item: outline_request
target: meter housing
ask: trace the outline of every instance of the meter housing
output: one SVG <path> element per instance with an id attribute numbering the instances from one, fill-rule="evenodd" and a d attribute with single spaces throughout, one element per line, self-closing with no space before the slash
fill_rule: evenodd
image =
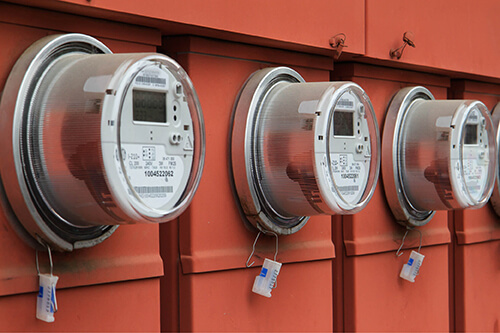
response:
<path id="1" fill-rule="evenodd" d="M 7 204 L 12 209 L 15 228 L 38 241 L 59 250 L 69 251 L 76 248 L 93 246 L 108 237 L 121 224 L 166 222 L 178 216 L 189 204 L 199 183 L 203 165 L 205 147 L 203 118 L 197 95 L 187 74 L 175 61 L 163 55 L 151 53 L 125 54 L 113 54 L 105 45 L 91 37 L 79 34 L 49 36 L 33 44 L 18 60 L 7 81 L 1 104 L 1 129 L 3 156 L 0 167 Z"/>
<path id="2" fill-rule="evenodd" d="M 389 106 L 384 127 L 382 151 L 382 173 L 387 200 L 396 219 L 404 225 L 412 227 L 421 226 L 429 222 L 436 210 L 446 210 L 472 208 L 478 208 L 484 205 L 490 197 L 493 185 L 495 168 L 495 141 L 491 118 L 486 107 L 481 102 L 472 100 L 435 100 L 432 94 L 424 87 L 409 87 L 401 90 L 394 96 Z"/>
<path id="3" fill-rule="evenodd" d="M 322 82 L 306 83 L 298 73 L 287 67 L 266 68 L 256 72 L 247 80 L 236 101 L 232 124 L 231 143 L 232 172 L 237 195 L 246 219 L 255 227 L 279 234 L 291 234 L 303 227 L 311 215 L 328 214 L 352 214 L 360 211 L 367 203 L 373 194 L 379 170 L 379 133 L 371 102 L 361 87 L 351 82 Z"/>
<path id="4" fill-rule="evenodd" d="M 494 187 L 490 200 L 493 207 L 496 213 L 500 216 L 500 163 L 500 119 L 500 101 L 494 108 L 492 112 L 492 120 L 496 135 L 496 153 L 495 157 L 497 169 L 496 170 L 496 176 L 495 180 Z"/>

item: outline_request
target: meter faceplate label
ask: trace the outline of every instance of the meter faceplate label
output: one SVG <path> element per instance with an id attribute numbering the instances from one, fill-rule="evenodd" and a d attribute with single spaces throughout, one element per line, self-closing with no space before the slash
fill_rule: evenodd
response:
<path id="1" fill-rule="evenodd" d="M 488 135 L 484 125 L 485 120 L 478 109 L 472 109 L 468 115 L 467 120 L 463 128 L 463 132 L 461 141 L 463 142 L 462 151 L 462 164 L 463 180 L 466 188 L 462 188 L 462 191 L 469 194 L 474 201 L 480 201 L 488 182 L 488 172 L 489 158 L 487 148 L 487 141 L 483 142 Z M 483 125 L 480 124 L 482 120 Z"/>
<path id="2" fill-rule="evenodd" d="M 353 155 L 349 153 L 335 153 L 330 154 L 331 162 L 331 169 L 337 189 L 344 199 L 346 201 L 350 203 L 354 203 L 358 201 L 364 191 L 366 184 L 366 172 L 365 162 L 361 161 L 355 161 Z"/>
<path id="3" fill-rule="evenodd" d="M 355 110 L 355 107 L 357 98 L 350 92 L 345 92 L 338 101 L 335 106 L 335 110 L 341 109 L 344 110 Z"/>
<path id="4" fill-rule="evenodd" d="M 486 186 L 487 177 L 485 176 L 488 174 L 487 165 L 485 165 L 479 161 L 477 156 L 478 152 L 471 150 L 463 160 L 463 171 L 465 183 L 468 191 L 471 197 L 475 200 L 479 200 Z"/>
<path id="5" fill-rule="evenodd" d="M 122 144 L 122 154 L 123 162 L 128 179 L 134 190 L 144 203 L 153 208 L 161 208 L 167 204 L 175 195 L 180 190 L 179 187 L 183 177 L 184 167 L 181 157 L 165 154 L 165 148 L 161 145 L 131 144 Z M 128 187 L 128 195 L 133 196 L 132 190 Z"/>
<path id="6" fill-rule="evenodd" d="M 135 81 L 136 86 L 165 88 L 167 87 L 169 78 L 165 71 L 155 67 L 149 66 L 148 68 L 143 70 L 136 76 Z"/>

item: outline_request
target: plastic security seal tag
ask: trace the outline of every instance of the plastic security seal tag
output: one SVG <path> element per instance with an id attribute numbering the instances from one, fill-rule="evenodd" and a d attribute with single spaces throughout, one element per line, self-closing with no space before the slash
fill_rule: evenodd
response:
<path id="1" fill-rule="evenodd" d="M 259 232 L 256 237 L 253 244 L 251 253 L 246 262 L 246 267 L 251 267 L 255 262 L 250 263 L 250 260 L 255 252 L 255 247 L 261 233 L 274 235 L 276 239 L 276 248 L 274 256 L 274 260 L 272 260 L 265 258 L 260 274 L 256 277 L 252 289 L 253 292 L 269 298 L 272 296 L 271 291 L 275 288 L 277 277 L 280 271 L 282 264 L 276 261 L 276 259 L 278 252 L 278 235 L 274 232 L 262 230 L 259 226 Z"/>
<path id="2" fill-rule="evenodd" d="M 419 270 L 422 264 L 423 260 L 425 256 L 416 251 L 412 250 L 409 259 L 407 263 L 403 265 L 400 275 L 400 277 L 406 280 L 411 282 L 415 282 L 415 277 L 419 274 Z"/>
<path id="3" fill-rule="evenodd" d="M 48 322 L 55 322 L 54 313 L 57 312 L 56 287 L 57 282 L 59 278 L 56 276 L 49 274 L 39 274 L 39 291 L 37 301 L 36 318 L 43 321 Z"/>
<path id="4" fill-rule="evenodd" d="M 39 279 L 39 292 L 37 297 L 36 318 L 43 321 L 48 322 L 55 322 L 54 313 L 58 310 L 57 306 L 56 293 L 56 285 L 58 281 L 59 277 L 53 275 L 53 264 L 50 246 L 46 245 L 49 258 L 50 268 L 50 274 L 44 274 L 40 273 L 39 263 L 38 256 L 38 251 L 35 251 L 36 255 L 36 266 Z"/>
<path id="5" fill-rule="evenodd" d="M 269 298 L 272 296 L 271 292 L 275 284 L 282 265 L 281 263 L 265 258 L 260 274 L 255 278 L 254 284 L 252 290 L 253 292 Z"/>

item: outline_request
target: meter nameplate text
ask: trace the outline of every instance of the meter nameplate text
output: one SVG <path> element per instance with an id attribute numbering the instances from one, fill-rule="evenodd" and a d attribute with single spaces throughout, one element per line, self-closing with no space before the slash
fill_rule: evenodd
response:
<path id="1" fill-rule="evenodd" d="M 354 154 L 348 153 L 330 153 L 331 161 L 331 171 L 338 191 L 347 202 L 356 202 L 361 196 L 365 188 L 367 172 L 364 161 L 354 161 Z"/>
<path id="2" fill-rule="evenodd" d="M 487 166 L 479 164 L 477 157 L 470 157 L 463 160 L 463 171 L 466 185 L 470 196 L 476 200 L 479 200 L 483 192 L 486 185 Z"/>
<path id="3" fill-rule="evenodd" d="M 166 155 L 164 146 L 160 145 L 128 144 L 122 144 L 122 156 L 127 176 L 132 188 L 128 187 L 128 195 L 133 196 L 132 189 L 142 201 L 150 207 L 155 208 L 160 208 L 166 205 L 175 195 L 178 191 L 183 177 L 184 167 L 181 157 Z"/>

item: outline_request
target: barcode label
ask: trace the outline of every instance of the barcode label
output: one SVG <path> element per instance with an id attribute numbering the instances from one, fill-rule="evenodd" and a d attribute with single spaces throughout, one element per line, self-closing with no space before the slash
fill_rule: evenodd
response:
<path id="1" fill-rule="evenodd" d="M 349 186 L 339 186 L 337 187 L 340 192 L 349 192 L 353 191 L 357 192 L 359 190 L 359 186 L 357 185 L 353 185 Z"/>
<path id="2" fill-rule="evenodd" d="M 173 186 L 138 186 L 134 187 L 134 189 L 138 194 L 155 193 L 172 193 L 173 191 Z"/>
<path id="3" fill-rule="evenodd" d="M 166 80 L 165 78 L 149 77 L 143 76 L 139 76 L 136 78 L 136 82 L 138 83 L 157 84 L 166 85 Z"/>
<path id="4" fill-rule="evenodd" d="M 352 109 L 354 106 L 354 102 L 350 100 L 346 99 L 340 99 L 337 104 L 338 107 L 347 108 Z"/>

